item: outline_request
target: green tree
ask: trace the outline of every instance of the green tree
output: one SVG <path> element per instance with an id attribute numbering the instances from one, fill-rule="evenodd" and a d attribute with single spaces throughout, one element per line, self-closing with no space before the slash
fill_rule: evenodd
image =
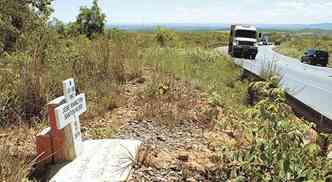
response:
<path id="1" fill-rule="evenodd" d="M 19 38 L 20 37 L 25 37 L 22 35 L 28 32 L 34 31 L 40 27 L 45 26 L 48 19 L 52 12 L 51 5 L 52 0 L 31 0 L 27 1 L 17 0 L 0 0 L 0 52 L 5 51 L 9 51 L 14 49 Z"/>
<path id="2" fill-rule="evenodd" d="M 85 34 L 89 38 L 96 33 L 103 33 L 104 31 L 106 17 L 104 13 L 102 13 L 100 8 L 98 5 L 98 0 L 94 0 L 91 8 L 86 7 L 82 7 L 80 8 L 80 12 L 77 18 L 76 24 L 80 25 L 79 26 L 79 31 L 81 34 Z"/>

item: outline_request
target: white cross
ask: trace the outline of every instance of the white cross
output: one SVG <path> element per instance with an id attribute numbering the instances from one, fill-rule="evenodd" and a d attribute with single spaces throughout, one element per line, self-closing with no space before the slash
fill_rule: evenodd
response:
<path id="1" fill-rule="evenodd" d="M 64 95 L 65 99 L 65 103 L 59 106 L 55 109 L 56 120 L 58 129 L 62 129 L 64 128 L 68 125 L 70 125 L 71 131 L 72 142 L 73 146 L 67 146 L 73 148 L 74 156 L 78 156 L 82 153 L 83 147 L 80 128 L 79 115 L 86 111 L 87 110 L 86 103 L 86 99 L 84 94 L 81 94 L 76 96 L 76 91 L 75 84 L 73 79 L 68 79 L 63 82 Z"/>

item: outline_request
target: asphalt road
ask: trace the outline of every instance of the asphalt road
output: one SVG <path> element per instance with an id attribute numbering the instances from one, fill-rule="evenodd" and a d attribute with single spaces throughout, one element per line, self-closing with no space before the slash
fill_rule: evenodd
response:
<path id="1" fill-rule="evenodd" d="M 278 53 L 274 52 L 270 46 L 260 46 L 258 54 L 256 60 L 236 59 L 235 58 L 235 62 L 247 70 L 260 76 L 263 72 L 263 70 L 273 70 L 277 73 L 282 77 L 281 83 L 281 87 L 285 89 L 287 93 L 294 97 L 309 107 L 316 111 L 320 113 L 324 116 L 332 120 L 332 69 L 323 67 L 313 66 L 301 63 L 299 60 L 282 55 Z M 218 48 L 217 50 L 225 55 L 225 48 Z"/>

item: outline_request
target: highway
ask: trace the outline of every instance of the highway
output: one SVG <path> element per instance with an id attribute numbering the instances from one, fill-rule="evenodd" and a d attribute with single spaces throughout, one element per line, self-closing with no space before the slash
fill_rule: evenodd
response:
<path id="1" fill-rule="evenodd" d="M 259 76 L 264 72 L 261 71 L 269 68 L 273 70 L 281 76 L 280 86 L 285 89 L 286 92 L 307 106 L 323 115 L 332 121 L 332 69 L 323 67 L 313 66 L 301 63 L 299 60 L 282 55 L 272 50 L 272 46 L 259 46 L 258 54 L 255 60 L 237 59 L 239 58 L 234 59 L 235 63 L 241 66 L 245 69 Z M 220 53 L 225 54 L 225 47 L 217 48 Z"/>

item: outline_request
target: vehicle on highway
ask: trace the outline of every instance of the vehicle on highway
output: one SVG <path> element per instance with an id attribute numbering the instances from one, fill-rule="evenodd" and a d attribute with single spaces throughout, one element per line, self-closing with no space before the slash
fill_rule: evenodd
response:
<path id="1" fill-rule="evenodd" d="M 233 57 L 251 59 L 255 59 L 258 52 L 258 49 L 256 44 L 257 42 L 257 30 L 255 26 L 245 25 L 231 25 L 231 30 L 230 34 L 228 51 L 231 56 Z"/>
<path id="2" fill-rule="evenodd" d="M 326 67 L 328 64 L 329 55 L 328 52 L 325 51 L 312 48 L 310 49 L 309 49 L 305 52 L 303 57 L 301 58 L 301 62 L 304 63 L 306 63 L 312 65 L 319 65 L 323 67 Z"/>
<path id="3" fill-rule="evenodd" d="M 259 41 L 261 42 L 258 42 L 258 46 L 268 45 L 267 44 L 267 43 L 263 41 Z"/>
<path id="4" fill-rule="evenodd" d="M 272 42 L 262 41 L 261 41 L 257 44 L 260 46 L 263 46 L 266 45 L 264 46 L 269 45 L 273 45 Z"/>

